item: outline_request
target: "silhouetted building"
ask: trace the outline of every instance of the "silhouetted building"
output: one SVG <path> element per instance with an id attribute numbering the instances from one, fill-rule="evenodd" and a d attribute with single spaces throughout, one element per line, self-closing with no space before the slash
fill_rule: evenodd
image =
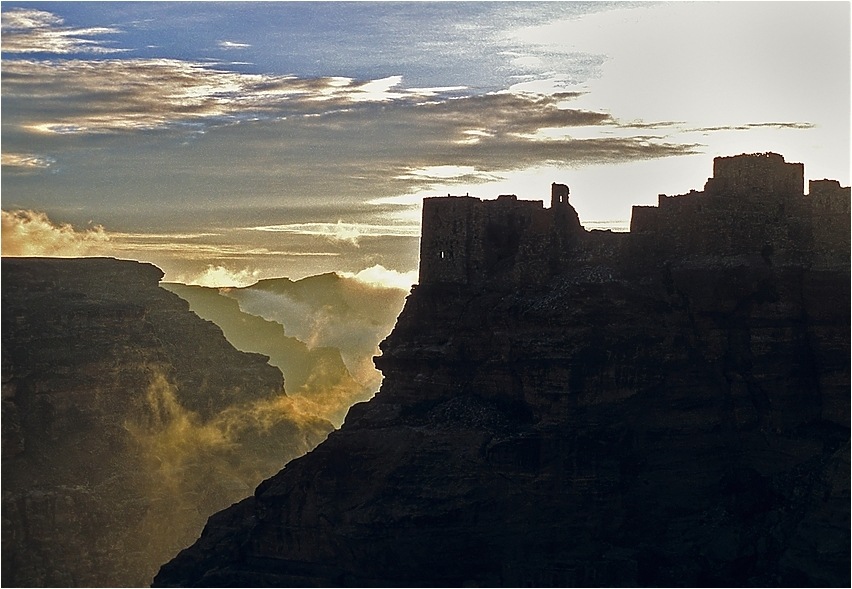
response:
<path id="1" fill-rule="evenodd" d="M 583 230 L 576 211 L 570 203 L 568 185 L 552 183 L 550 209 L 545 209 L 542 201 L 518 200 L 515 195 L 501 195 L 495 200 L 453 196 L 424 198 L 420 259 L 420 283 L 474 284 L 486 281 L 511 285 L 544 280 L 570 267 L 589 262 L 622 265 L 639 256 L 660 258 L 717 255 L 762 255 L 769 263 L 774 259 L 811 259 L 814 263 L 835 262 L 849 257 L 850 189 L 833 180 L 810 181 L 808 196 L 804 195 L 804 166 L 800 163 L 786 163 L 780 154 L 764 153 L 714 158 L 713 177 L 708 179 L 703 190 L 676 196 L 659 195 L 658 206 L 633 206 L 630 234 Z"/>

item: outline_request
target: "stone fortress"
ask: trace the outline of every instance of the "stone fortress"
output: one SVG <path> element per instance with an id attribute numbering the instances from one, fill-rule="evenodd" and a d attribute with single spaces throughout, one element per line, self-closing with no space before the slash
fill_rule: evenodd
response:
<path id="1" fill-rule="evenodd" d="M 542 201 L 518 200 L 515 195 L 500 195 L 495 201 L 466 196 L 424 198 L 420 252 L 420 284 L 474 285 L 485 283 L 509 286 L 540 283 L 571 268 L 604 264 L 627 269 L 641 262 L 700 256 L 761 256 L 768 264 L 787 261 L 817 265 L 849 264 L 850 249 L 850 187 L 842 187 L 837 180 L 810 180 L 808 194 L 804 195 L 804 166 L 800 163 L 787 163 L 779 153 L 760 153 L 714 158 L 713 177 L 708 179 L 703 190 L 675 196 L 659 195 L 658 206 L 634 206 L 629 233 L 584 229 L 569 199 L 569 187 L 553 183 L 550 208 L 544 208 Z"/>

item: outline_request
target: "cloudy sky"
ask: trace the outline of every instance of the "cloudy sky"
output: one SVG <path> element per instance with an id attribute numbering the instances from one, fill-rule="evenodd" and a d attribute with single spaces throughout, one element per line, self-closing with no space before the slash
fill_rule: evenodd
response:
<path id="1" fill-rule="evenodd" d="M 594 2 L 498 3 L 20 2 L 2 2 L 2 174 L 3 254 L 104 254 L 155 262 L 171 281 L 246 281 L 278 275 L 294 278 L 334 270 L 379 280 L 415 281 L 421 197 L 451 193 L 493 198 L 502 192 L 547 201 L 551 181 L 570 184 L 572 202 L 587 227 L 626 227 L 632 204 L 654 204 L 658 193 L 676 194 L 702 188 L 715 156 L 772 150 L 804 164 L 807 179 L 834 178 L 849 186 L 850 80 L 850 4 L 846 2 Z"/>

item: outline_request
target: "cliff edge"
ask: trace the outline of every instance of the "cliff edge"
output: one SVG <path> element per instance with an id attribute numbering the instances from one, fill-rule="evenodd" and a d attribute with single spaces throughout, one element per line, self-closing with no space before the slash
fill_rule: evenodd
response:
<path id="1" fill-rule="evenodd" d="M 464 197 L 427 200 L 421 245 L 421 277 L 376 361 L 385 379 L 373 400 L 352 407 L 343 427 L 308 455 L 293 461 L 242 502 L 212 517 L 198 541 L 160 569 L 154 586 L 848 586 L 850 582 L 850 363 L 849 189 L 831 185 L 823 203 L 820 187 L 805 196 L 798 184 L 800 164 L 788 164 L 774 154 L 753 154 L 721 163 L 703 192 L 672 197 L 654 211 L 635 212 L 631 234 L 583 231 L 567 201 L 567 186 L 555 185 L 550 209 L 505 197 L 492 202 Z M 839 210 L 840 220 L 818 223 L 825 210 Z"/>

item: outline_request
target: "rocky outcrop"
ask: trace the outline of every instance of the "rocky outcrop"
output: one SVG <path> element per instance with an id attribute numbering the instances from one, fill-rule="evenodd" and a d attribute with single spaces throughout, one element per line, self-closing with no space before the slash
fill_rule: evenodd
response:
<path id="1" fill-rule="evenodd" d="M 533 282 L 513 282 L 523 247 L 473 279 L 448 245 L 436 252 L 429 278 L 414 289 L 377 362 L 386 379 L 373 400 L 352 407 L 342 428 L 314 450 L 259 486 L 253 496 L 211 518 L 199 540 L 160 569 L 155 586 L 846 586 L 850 581 L 849 401 L 850 303 L 848 251 L 722 250 L 655 256 L 647 241 L 594 232 L 578 236 Z M 470 251 L 491 247 L 487 232 L 464 231 L 448 221 L 445 231 Z M 438 272 L 441 259 L 460 271 Z"/>
<path id="2" fill-rule="evenodd" d="M 163 272 L 151 265 L 108 259 L 2 259 L 2 475 L 3 513 L 2 582 L 10 586 L 141 586 L 149 584 L 158 565 L 197 536 L 208 515 L 247 495 L 258 482 L 278 470 L 286 461 L 311 449 L 331 430 L 331 423 L 292 412 L 282 386 L 282 374 L 261 355 L 238 352 L 225 340 L 220 329 L 190 312 L 186 301 L 158 287 Z"/>

